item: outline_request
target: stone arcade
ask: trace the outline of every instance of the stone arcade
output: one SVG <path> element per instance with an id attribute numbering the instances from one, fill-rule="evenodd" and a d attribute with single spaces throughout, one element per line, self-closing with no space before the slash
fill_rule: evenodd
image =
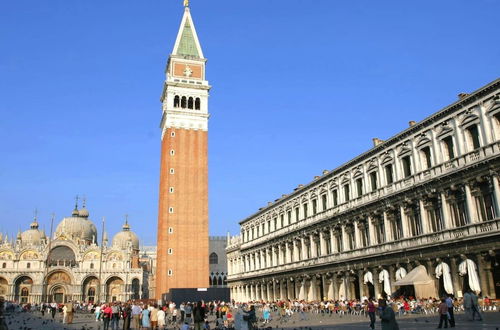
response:
<path id="1" fill-rule="evenodd" d="M 409 286 L 396 286 L 396 282 L 411 274 L 431 279 L 429 295 L 438 296 L 446 292 L 461 296 L 468 288 L 489 297 L 500 298 L 499 248 L 500 244 L 500 188 L 499 184 L 500 164 L 500 80 L 496 80 L 471 94 L 459 94 L 459 100 L 418 123 L 410 122 L 410 127 L 386 141 L 375 139 L 373 148 L 332 171 L 326 170 L 307 185 L 299 185 L 291 194 L 283 196 L 240 222 L 241 234 L 231 238 L 227 248 L 230 296 L 237 301 L 287 299 L 301 299 L 310 300 L 373 297 L 385 296 L 396 292 L 416 295 L 416 288 Z"/>

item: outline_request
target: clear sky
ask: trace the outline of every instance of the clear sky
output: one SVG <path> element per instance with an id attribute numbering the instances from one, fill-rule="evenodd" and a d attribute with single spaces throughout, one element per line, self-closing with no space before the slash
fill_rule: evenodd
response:
<path id="1" fill-rule="evenodd" d="M 492 0 L 391 1 L 275 0 L 191 0 L 191 11 L 204 53 L 208 59 L 207 78 L 213 86 L 209 103 L 209 172 L 210 234 L 217 235 L 239 232 L 238 222 L 297 186 L 309 182 L 324 169 L 332 169 L 372 147 L 372 137 L 387 138 L 406 128 L 409 120 L 420 120 L 455 101 L 459 92 L 470 92 L 499 77 L 500 49 L 498 21 L 500 1 Z M 75 195 L 85 195 L 91 217 L 99 228 L 102 216 L 107 218 L 107 230 L 111 236 L 120 229 L 125 213 L 144 245 L 155 244 L 158 194 L 161 108 L 160 99 L 166 61 L 172 49 L 183 12 L 182 0 L 125 1 L 121 0 L 20 0 L 0 2 L 0 230 L 12 234 L 28 226 L 37 207 L 41 224 L 49 231 L 51 212 L 56 213 L 56 224 L 71 213 Z"/>

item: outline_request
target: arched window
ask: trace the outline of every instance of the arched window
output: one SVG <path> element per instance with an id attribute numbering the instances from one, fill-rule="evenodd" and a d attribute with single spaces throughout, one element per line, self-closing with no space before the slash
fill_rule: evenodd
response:
<path id="1" fill-rule="evenodd" d="M 5 262 L 2 264 L 2 268 L 6 268 L 7 264 Z"/>
<path id="2" fill-rule="evenodd" d="M 193 109 L 194 107 L 194 103 L 192 102 L 194 102 L 192 97 L 189 97 L 188 102 L 188 107 L 189 109 Z"/>
<path id="3" fill-rule="evenodd" d="M 210 254 L 209 259 L 209 263 L 212 264 L 218 264 L 218 255 L 214 252 Z"/>
<path id="4" fill-rule="evenodd" d="M 28 269 L 31 268 L 31 265 L 28 261 L 27 266 Z"/>
<path id="5" fill-rule="evenodd" d="M 223 285 L 227 285 L 227 278 L 228 277 L 224 276 L 223 281 Z"/>
<path id="6" fill-rule="evenodd" d="M 480 147 L 479 133 L 478 128 L 476 124 L 467 127 L 466 130 L 466 135 L 467 143 L 469 148 L 469 152 Z"/>
<path id="7" fill-rule="evenodd" d="M 220 276 L 219 275 L 217 285 L 221 286 L 222 284 L 222 277 Z"/>
<path id="8" fill-rule="evenodd" d="M 90 269 L 94 269 L 94 265 L 92 262 L 90 265 Z"/>
<path id="9" fill-rule="evenodd" d="M 113 263 L 112 266 L 113 269 L 117 268 L 116 267 L 116 263 Z"/>
<path id="10" fill-rule="evenodd" d="M 178 108 L 179 107 L 180 99 L 178 95 L 177 94 L 174 98 L 174 108 Z"/>
<path id="11" fill-rule="evenodd" d="M 95 295 L 95 289 L 96 288 L 92 287 L 88 289 L 88 296 L 90 297 L 94 297 Z"/>
<path id="12" fill-rule="evenodd" d="M 181 99 L 181 108 L 186 108 L 187 102 L 187 100 L 185 96 L 184 95 Z"/>
<path id="13" fill-rule="evenodd" d="M 196 98 L 195 101 L 195 110 L 200 110 L 201 106 L 200 98 Z"/>
<path id="14" fill-rule="evenodd" d="M 28 288 L 25 287 L 21 289 L 21 297 L 27 297 L 29 294 L 29 292 Z"/>

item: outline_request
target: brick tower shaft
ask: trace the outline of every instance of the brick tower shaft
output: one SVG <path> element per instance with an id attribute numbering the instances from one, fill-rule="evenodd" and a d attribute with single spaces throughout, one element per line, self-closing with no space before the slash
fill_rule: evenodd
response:
<path id="1" fill-rule="evenodd" d="M 205 78 L 205 59 L 201 49 L 188 6 L 186 6 L 173 51 L 169 58 L 166 71 L 166 78 L 161 99 L 163 113 L 161 123 L 162 135 L 159 198 L 156 279 L 156 299 L 173 288 L 208 288 L 209 262 L 208 199 L 208 94 L 210 87 Z"/>

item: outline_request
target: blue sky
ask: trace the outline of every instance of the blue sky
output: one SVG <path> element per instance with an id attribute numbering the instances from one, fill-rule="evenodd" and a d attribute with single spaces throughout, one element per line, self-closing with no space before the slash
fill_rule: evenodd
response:
<path id="1" fill-rule="evenodd" d="M 409 120 L 419 121 L 456 100 L 458 92 L 470 92 L 499 77 L 498 16 L 500 1 L 490 0 L 397 1 L 265 0 L 240 1 L 218 0 L 191 0 L 191 10 L 204 53 L 208 59 L 207 76 L 213 87 L 209 103 L 209 147 L 210 233 L 216 236 L 239 232 L 238 221 L 301 184 L 308 183 L 324 169 L 332 169 L 372 147 L 372 137 L 387 138 L 406 128 Z M 159 101 L 167 58 L 173 47 L 183 10 L 181 0 L 122 1 L 68 0 L 39 1 L 21 0 L 0 2 L 0 231 L 13 233 L 27 228 L 37 207 L 40 223 L 49 231 L 51 212 L 56 213 L 56 223 L 72 211 L 75 195 L 86 195 L 91 217 L 98 226 L 103 215 L 107 220 L 107 231 L 112 235 L 118 231 L 126 213 L 144 245 L 155 244 L 158 192 L 161 106 Z"/>

